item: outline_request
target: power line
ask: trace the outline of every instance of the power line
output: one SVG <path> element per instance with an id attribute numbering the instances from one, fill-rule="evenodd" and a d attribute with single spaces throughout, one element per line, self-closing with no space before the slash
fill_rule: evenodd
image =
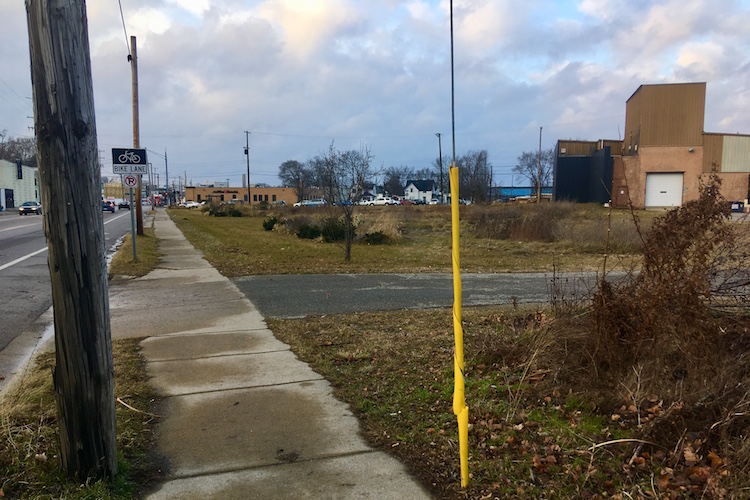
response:
<path id="1" fill-rule="evenodd" d="M 128 61 L 130 61 L 132 57 L 130 50 L 130 46 L 129 39 L 127 33 L 124 17 L 123 13 L 122 4 L 121 0 L 118 0 L 119 8 L 121 16 L 123 28 L 125 36 L 125 40 L 127 48 L 128 54 Z"/>

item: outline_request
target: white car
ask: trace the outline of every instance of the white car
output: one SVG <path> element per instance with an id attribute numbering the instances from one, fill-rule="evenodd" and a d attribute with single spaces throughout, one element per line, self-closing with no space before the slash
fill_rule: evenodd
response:
<path id="1" fill-rule="evenodd" d="M 381 198 L 377 198 L 373 200 L 368 203 L 370 205 L 380 206 L 391 205 L 399 205 L 399 202 L 390 197 L 385 197 Z"/>
<path id="2" fill-rule="evenodd" d="M 188 201 L 183 205 L 187 208 L 194 208 L 202 206 L 200 205 L 202 204 L 196 201 Z"/>

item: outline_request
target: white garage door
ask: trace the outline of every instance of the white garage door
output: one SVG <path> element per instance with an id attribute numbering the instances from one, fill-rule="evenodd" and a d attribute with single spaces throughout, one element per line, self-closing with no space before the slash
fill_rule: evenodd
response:
<path id="1" fill-rule="evenodd" d="M 683 186 L 683 173 L 647 173 L 646 178 L 646 185 L 645 204 L 646 208 L 653 207 L 672 207 L 681 206 L 682 202 Z"/>

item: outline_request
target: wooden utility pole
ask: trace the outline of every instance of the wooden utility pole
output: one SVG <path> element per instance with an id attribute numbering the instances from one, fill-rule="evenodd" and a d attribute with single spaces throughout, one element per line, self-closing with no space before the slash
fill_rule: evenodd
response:
<path id="1" fill-rule="evenodd" d="M 136 37 L 131 35 L 131 53 L 130 60 L 131 64 L 132 82 L 133 116 L 133 148 L 140 148 L 139 135 L 139 116 L 138 77 L 137 60 Z M 144 235 L 141 199 L 142 201 L 142 190 L 141 175 L 137 175 L 138 181 L 136 189 L 135 205 L 136 213 L 136 229 L 137 235 Z M 134 240 L 132 244 L 134 248 L 136 243 Z"/>
<path id="2" fill-rule="evenodd" d="M 246 138 L 246 146 L 244 150 L 247 160 L 247 188 L 248 206 L 251 206 L 250 189 L 250 175 L 249 152 L 249 136 L 251 132 L 245 130 Z M 301 199 L 297 201 L 301 201 Z"/>
<path id="3" fill-rule="evenodd" d="M 114 389 L 107 279 L 94 106 L 85 2 L 81 0 L 26 0 L 35 122 L 36 145 L 54 315 L 56 364 L 53 374 L 59 431 L 61 465 L 70 476 L 82 481 L 115 475 L 117 469 Z"/>

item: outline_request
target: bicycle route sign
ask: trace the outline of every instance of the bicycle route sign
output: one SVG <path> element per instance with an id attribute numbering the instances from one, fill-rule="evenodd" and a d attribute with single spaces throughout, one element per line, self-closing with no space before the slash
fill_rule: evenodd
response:
<path id="1" fill-rule="evenodd" d="M 148 174 L 148 166 L 146 153 L 146 149 L 137 149 L 131 148 L 127 149 L 119 148 L 113 148 L 112 153 L 113 173 L 118 174 Z"/>

